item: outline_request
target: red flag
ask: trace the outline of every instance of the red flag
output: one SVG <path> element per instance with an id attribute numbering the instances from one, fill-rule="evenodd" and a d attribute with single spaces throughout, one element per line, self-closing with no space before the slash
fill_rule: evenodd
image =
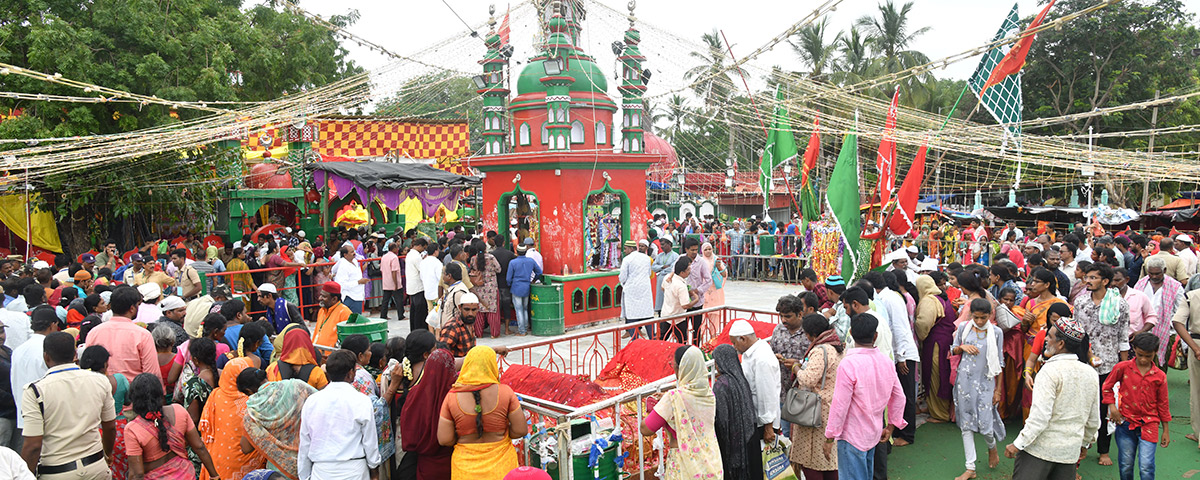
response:
<path id="1" fill-rule="evenodd" d="M 510 9 L 506 8 L 506 13 L 504 18 L 500 25 L 498 32 L 500 39 L 500 44 L 503 45 L 509 44 L 511 30 L 510 26 L 509 17 L 509 10 Z"/>
<path id="2" fill-rule="evenodd" d="M 809 181 L 809 172 L 816 167 L 817 158 L 820 152 L 819 121 L 819 116 L 814 119 L 813 131 L 805 151 L 804 155 L 801 186 L 807 185 Z"/>
<path id="3" fill-rule="evenodd" d="M 1021 38 L 996 66 L 981 89 L 979 94 L 980 98 L 992 86 L 1000 83 L 1009 76 L 1017 74 L 1022 69 L 1026 62 L 1026 58 L 1036 35 L 1028 35 Z M 1046 15 L 1056 0 L 1052 0 L 1035 18 L 1026 31 L 1034 30 L 1041 25 Z"/>
<path id="4" fill-rule="evenodd" d="M 925 172 L 925 162 L 927 147 L 927 139 L 923 143 L 907 173 L 904 181 L 897 195 L 897 208 L 889 223 L 890 230 L 897 235 L 907 235 L 913 227 L 915 219 L 915 213 L 918 199 Z"/>
<path id="5" fill-rule="evenodd" d="M 895 190 L 896 164 L 895 159 L 895 144 L 894 133 L 896 125 L 896 121 L 899 91 L 897 87 L 887 115 L 883 137 L 878 150 L 877 165 L 879 176 L 880 206 L 885 207 L 889 201 L 891 193 Z"/>

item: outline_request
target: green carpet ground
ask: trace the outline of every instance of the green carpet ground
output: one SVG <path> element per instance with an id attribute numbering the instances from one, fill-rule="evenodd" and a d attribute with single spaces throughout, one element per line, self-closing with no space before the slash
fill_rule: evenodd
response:
<path id="1" fill-rule="evenodd" d="M 952 479 L 964 471 L 964 459 L 960 430 L 953 424 L 935 424 L 925 423 L 916 430 L 916 444 L 894 449 L 889 458 L 889 478 L 899 480 Z M 1167 448 L 1157 449 L 1157 462 L 1156 479 L 1200 478 L 1200 451 L 1195 443 L 1184 438 L 1190 431 L 1190 416 L 1188 402 L 1187 372 L 1170 370 L 1168 376 L 1171 411 L 1174 417 L 1170 425 L 1172 444 Z M 986 448 L 981 437 L 976 436 L 978 479 L 1005 479 L 1011 476 L 1014 461 L 1003 457 L 1003 447 L 1014 440 L 1020 429 L 1020 422 L 1008 423 L 1008 439 L 999 448 L 1001 460 L 996 470 L 987 468 Z M 1103 467 L 1098 465 L 1094 447 L 1081 464 L 1080 473 L 1084 480 L 1119 479 L 1117 466 Z M 1111 446 L 1110 455 L 1116 462 L 1117 450 L 1115 440 Z"/>

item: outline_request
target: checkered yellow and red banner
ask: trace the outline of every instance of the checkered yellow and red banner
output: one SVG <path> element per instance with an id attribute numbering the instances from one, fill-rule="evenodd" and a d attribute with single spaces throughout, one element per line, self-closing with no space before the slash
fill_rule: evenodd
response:
<path id="1" fill-rule="evenodd" d="M 402 157 L 445 160 L 461 158 L 470 154 L 468 125 L 464 123 L 427 123 L 392 120 L 357 120 L 319 120 L 319 140 L 313 145 L 316 152 L 325 155 L 348 157 L 381 157 L 393 152 Z"/>

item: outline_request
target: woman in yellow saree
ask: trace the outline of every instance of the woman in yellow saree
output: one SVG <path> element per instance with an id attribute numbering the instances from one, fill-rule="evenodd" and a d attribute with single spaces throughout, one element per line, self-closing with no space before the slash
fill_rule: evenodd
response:
<path id="1" fill-rule="evenodd" d="M 527 432 L 526 419 L 515 394 L 509 386 L 500 384 L 495 350 L 486 346 L 476 346 L 469 351 L 462 364 L 461 373 L 442 404 L 438 429 L 438 440 L 441 445 L 454 447 L 451 463 L 451 480 L 501 480 L 506 473 L 518 467 L 518 458 L 510 439 L 523 437 Z"/>

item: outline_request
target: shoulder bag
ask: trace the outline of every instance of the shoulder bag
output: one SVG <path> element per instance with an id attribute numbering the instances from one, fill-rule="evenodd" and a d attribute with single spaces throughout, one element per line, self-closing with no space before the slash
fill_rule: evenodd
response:
<path id="1" fill-rule="evenodd" d="M 823 422 L 821 414 L 821 399 L 819 393 L 802 388 L 797 385 L 788 390 L 781 411 L 781 416 L 783 420 L 796 425 L 815 428 L 820 426 Z M 822 349 L 824 363 L 820 389 L 824 389 L 828 367 L 827 350 Z"/>
<path id="2" fill-rule="evenodd" d="M 1167 346 L 1168 348 L 1165 364 L 1166 367 L 1182 370 L 1188 370 L 1188 358 L 1191 354 L 1187 342 L 1176 333 L 1172 332 L 1169 337 Z M 1185 293 L 1185 301 L 1181 308 L 1189 308 L 1189 313 L 1188 318 L 1185 324 L 1185 329 L 1191 336 L 1190 325 L 1191 318 L 1190 305 L 1190 300 Z"/>

